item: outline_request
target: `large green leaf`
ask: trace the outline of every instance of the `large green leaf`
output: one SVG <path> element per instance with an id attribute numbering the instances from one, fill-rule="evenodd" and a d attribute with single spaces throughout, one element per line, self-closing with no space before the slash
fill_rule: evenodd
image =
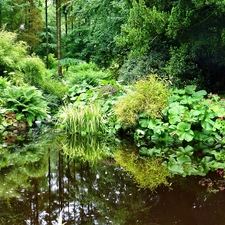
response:
<path id="1" fill-rule="evenodd" d="M 179 132 L 181 133 L 177 132 L 179 135 L 179 140 L 182 140 L 180 141 L 185 140 L 188 142 L 192 141 L 194 137 L 194 132 L 191 130 L 187 131 L 189 132 Z"/>
<path id="2" fill-rule="evenodd" d="M 188 145 L 185 147 L 185 148 L 181 146 L 178 148 L 179 152 L 178 150 L 177 156 L 186 155 L 190 156 L 193 155 L 194 151 L 194 148 L 192 146 Z"/>
<path id="3" fill-rule="evenodd" d="M 206 119 L 206 120 L 201 121 L 201 125 L 203 129 L 208 130 L 213 130 L 215 122 L 214 121 L 210 119 Z"/>
<path id="4" fill-rule="evenodd" d="M 168 166 L 168 169 L 171 173 L 176 174 L 183 174 L 184 172 L 183 167 L 179 164 L 172 164 Z"/>
<path id="5" fill-rule="evenodd" d="M 180 122 L 177 126 L 177 129 L 181 131 L 189 131 L 191 128 L 191 124 L 189 123 L 184 122 Z"/>
<path id="6" fill-rule="evenodd" d="M 184 122 L 180 122 L 177 126 L 177 130 L 176 132 L 180 141 L 185 140 L 188 142 L 192 141 L 194 137 L 194 133 L 191 129 L 191 124 Z"/>
<path id="7" fill-rule="evenodd" d="M 180 105 L 177 103 L 174 103 L 170 104 L 170 106 L 169 113 L 175 115 L 181 115 L 184 111 L 185 107 L 181 105 Z"/>
<path id="8" fill-rule="evenodd" d="M 179 164 L 184 164 L 182 163 L 189 164 L 192 162 L 192 161 L 190 157 L 191 156 L 184 155 L 180 155 L 182 156 L 177 157 L 177 160 Z"/>
<path id="9" fill-rule="evenodd" d="M 198 91 L 192 94 L 194 95 L 191 96 L 201 98 L 206 95 L 207 95 L 207 92 L 205 90 L 201 90 L 199 91 Z"/>
<path id="10" fill-rule="evenodd" d="M 196 89 L 196 85 L 189 85 L 185 87 L 185 92 L 188 94 L 193 94 L 194 93 Z"/>
<path id="11" fill-rule="evenodd" d="M 181 122 L 181 116 L 176 114 L 171 114 L 170 116 L 169 114 L 168 120 L 169 118 L 169 123 L 173 125 L 174 124 L 178 124 L 176 123 Z"/>
<path id="12" fill-rule="evenodd" d="M 154 122 L 152 121 L 154 120 L 148 119 L 141 119 L 140 118 L 139 123 L 141 126 L 141 127 L 146 128 L 153 129 L 155 126 Z"/>

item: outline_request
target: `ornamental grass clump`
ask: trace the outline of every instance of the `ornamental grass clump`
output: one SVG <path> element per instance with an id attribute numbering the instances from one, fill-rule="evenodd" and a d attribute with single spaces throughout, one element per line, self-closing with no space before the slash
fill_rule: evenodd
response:
<path id="1" fill-rule="evenodd" d="M 152 74 L 146 79 L 142 79 L 137 82 L 126 95 L 117 101 L 115 105 L 115 113 L 118 122 L 122 124 L 123 127 L 127 128 L 132 127 L 136 125 L 140 114 L 144 114 L 152 118 L 160 118 L 162 114 L 161 111 L 167 106 L 168 96 L 169 98 L 168 84 L 157 77 L 157 75 Z"/>
<path id="2" fill-rule="evenodd" d="M 98 104 L 80 105 L 79 106 L 75 104 L 69 104 L 69 105 L 62 107 L 60 111 L 59 112 L 59 116 L 58 121 L 66 130 L 69 134 L 80 134 L 84 136 L 90 134 L 98 134 L 102 133 L 103 129 L 102 122 L 102 117 L 100 109 L 100 107 Z"/>

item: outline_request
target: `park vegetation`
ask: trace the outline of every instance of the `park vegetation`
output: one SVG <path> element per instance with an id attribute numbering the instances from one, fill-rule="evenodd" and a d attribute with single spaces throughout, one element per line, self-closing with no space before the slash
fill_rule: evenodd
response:
<path id="1" fill-rule="evenodd" d="M 225 58 L 225 26 L 223 22 L 225 15 L 225 2 L 212 0 L 206 1 L 192 0 L 188 2 L 178 1 L 150 1 L 146 0 L 120 1 L 107 0 L 81 1 L 56 1 L 61 13 L 55 14 L 55 6 L 50 0 L 44 4 L 39 1 L 0 1 L 0 122 L 1 140 L 6 147 L 10 141 L 20 140 L 24 133 L 40 124 L 54 124 L 51 128 L 66 132 L 71 142 L 63 145 L 64 152 L 73 157 L 78 156 L 84 160 L 90 159 L 91 148 L 97 157 L 113 157 L 136 177 L 138 183 L 145 187 L 154 188 L 161 184 L 169 184 L 167 180 L 175 174 L 183 176 L 194 175 L 206 176 L 207 172 L 225 169 L 225 101 L 223 97 Z M 138 151 L 126 152 L 128 161 L 124 159 L 124 153 L 119 149 L 105 153 L 99 140 L 111 143 L 122 136 L 133 139 Z M 145 183 L 139 170 L 146 170 L 150 183 Z M 79 144 L 79 150 L 76 150 L 77 143 L 81 143 L 83 138 L 89 143 L 88 147 Z M 60 17 L 54 25 L 55 16 Z M 15 19 L 9 20 L 9 13 Z M 153 178 L 157 183 L 151 183 Z M 95 142 L 89 138 L 95 138 Z"/>

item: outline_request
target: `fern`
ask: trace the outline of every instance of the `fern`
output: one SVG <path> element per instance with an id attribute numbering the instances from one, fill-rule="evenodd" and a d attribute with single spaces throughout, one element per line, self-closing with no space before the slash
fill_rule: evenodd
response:
<path id="1" fill-rule="evenodd" d="M 29 126 L 31 126 L 34 121 L 38 119 L 38 120 L 42 120 L 46 118 L 48 114 L 48 110 L 47 103 L 44 99 L 42 95 L 42 92 L 31 86 L 23 86 L 19 87 L 15 86 L 8 86 L 1 94 L 1 96 L 4 102 L 4 107 L 8 109 L 8 110 L 21 115 L 22 114 L 26 120 Z"/>

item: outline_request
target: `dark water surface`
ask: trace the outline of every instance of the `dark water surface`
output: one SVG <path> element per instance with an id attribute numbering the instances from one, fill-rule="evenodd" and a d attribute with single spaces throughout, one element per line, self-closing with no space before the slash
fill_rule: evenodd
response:
<path id="1" fill-rule="evenodd" d="M 176 179 L 171 186 L 171 188 L 161 188 L 153 193 L 149 190 L 139 189 L 130 176 L 115 165 L 109 160 L 102 161 L 92 167 L 87 163 L 80 162 L 77 160 L 70 160 L 53 149 L 50 149 L 43 157 L 42 162 L 28 163 L 21 167 L 9 166 L 0 171 L 0 224 L 21 225 L 25 224 L 30 225 L 38 225 L 57 224 L 59 213 L 63 209 L 63 221 L 67 225 L 73 224 L 76 225 L 133 225 L 137 224 L 146 225 L 225 225 L 225 192 L 221 191 L 215 194 L 207 192 L 205 187 L 198 185 L 199 177 L 187 179 Z"/>

